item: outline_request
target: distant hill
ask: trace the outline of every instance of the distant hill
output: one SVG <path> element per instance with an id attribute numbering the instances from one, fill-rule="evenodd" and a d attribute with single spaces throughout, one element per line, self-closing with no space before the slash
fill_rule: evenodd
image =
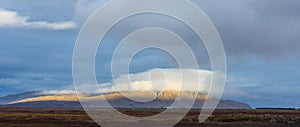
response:
<path id="1" fill-rule="evenodd" d="M 300 110 L 296 108 L 266 108 L 262 107 L 264 108 L 257 108 L 255 109 L 262 110 Z"/>
<path id="2" fill-rule="evenodd" d="M 160 94 L 157 92 L 130 92 L 124 93 L 127 97 L 129 96 L 135 100 L 148 99 L 153 97 L 157 98 L 149 102 L 138 102 L 128 99 L 119 93 L 110 93 L 99 95 L 87 96 L 79 95 L 80 97 L 85 99 L 85 101 L 92 102 L 95 100 L 97 100 L 97 106 L 105 99 L 113 106 L 116 108 L 169 108 L 175 100 L 179 95 L 179 92 L 173 91 L 167 91 Z M 57 95 L 41 96 L 29 98 L 23 98 L 25 99 L 15 101 L 8 104 L 6 106 L 18 107 L 35 108 L 80 108 L 81 106 L 79 102 L 78 96 L 75 94 L 71 94 L 67 95 Z M 199 94 L 195 95 L 194 93 L 188 92 L 183 92 L 181 95 L 183 98 L 181 102 L 191 99 L 196 96 L 196 100 L 193 108 L 201 108 L 203 104 L 206 99 L 217 100 L 216 98 L 210 97 L 205 94 Z M 217 109 L 249 109 L 251 108 L 248 104 L 229 100 L 220 100 Z M 90 103 L 90 106 L 93 107 L 93 103 Z M 179 107 L 170 107 L 173 108 L 181 108 Z M 184 103 L 182 103 L 182 104 L 184 108 Z"/>

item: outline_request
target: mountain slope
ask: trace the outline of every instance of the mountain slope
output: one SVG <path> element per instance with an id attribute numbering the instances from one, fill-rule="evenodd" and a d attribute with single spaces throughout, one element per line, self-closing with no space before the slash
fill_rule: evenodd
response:
<path id="1" fill-rule="evenodd" d="M 160 94 L 157 92 L 132 92 L 122 93 L 126 95 L 125 98 L 122 94 L 118 93 L 111 93 L 93 96 L 87 96 L 79 95 L 80 98 L 83 99 L 91 104 L 90 106 L 101 107 L 101 103 L 105 101 L 105 98 L 114 108 L 166 108 L 171 106 L 175 100 L 179 96 L 179 92 L 173 91 L 167 91 Z M 21 107 L 46 108 L 61 108 L 76 107 L 80 108 L 81 106 L 79 102 L 78 96 L 75 94 L 68 95 L 46 96 L 25 99 L 11 103 L 7 106 Z M 197 94 L 190 92 L 182 92 L 181 95 L 181 100 L 178 104 L 185 108 L 184 103 L 186 100 L 190 100 L 194 97 L 197 97 L 193 108 L 201 108 L 203 104 L 206 99 L 210 99 L 216 101 L 217 99 L 209 96 L 205 94 Z M 222 109 L 247 109 L 252 108 L 248 104 L 232 101 L 221 100 L 217 108 Z M 131 99 L 138 100 L 146 100 L 150 99 L 153 101 L 145 102 L 138 102 L 131 100 L 127 99 L 126 97 L 130 97 Z M 174 108 L 181 108 L 179 107 L 171 107 Z M 97 102 L 97 104 L 94 103 Z"/>
<path id="2" fill-rule="evenodd" d="M 41 96 L 48 96 L 46 95 L 41 94 L 41 92 L 37 91 L 29 91 L 31 92 L 27 92 L 19 94 L 10 95 L 2 97 L 0 97 L 0 105 L 2 105 L 17 101 L 29 98 L 33 98 Z"/>

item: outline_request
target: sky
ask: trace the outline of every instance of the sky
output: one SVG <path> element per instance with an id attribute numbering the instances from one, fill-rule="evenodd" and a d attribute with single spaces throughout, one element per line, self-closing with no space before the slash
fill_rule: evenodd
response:
<path id="1" fill-rule="evenodd" d="M 235 100 L 248 103 L 254 107 L 300 107 L 299 97 L 300 95 L 300 39 L 299 35 L 300 31 L 300 0 L 228 0 L 224 1 L 214 0 L 194 0 L 193 2 L 203 9 L 216 27 L 222 39 L 226 54 L 227 60 L 227 79 L 223 97 L 225 99 Z M 0 96 L 35 90 L 70 90 L 74 89 L 72 77 L 72 62 L 73 50 L 77 36 L 83 24 L 92 13 L 96 9 L 108 0 L 45 0 L 41 1 L 35 0 L 24 0 L 20 1 L 12 0 L 0 0 Z M 134 58 L 131 67 L 131 73 L 140 73 L 155 68 L 173 68 L 177 67 L 170 55 L 164 52 L 154 49 L 150 49 L 139 53 Z M 96 69 L 98 82 L 105 83 L 110 81 L 109 73 L 105 69 L 110 62 L 107 54 L 111 53 L 114 43 L 112 43 L 114 37 L 112 34 L 108 40 L 98 52 L 105 55 L 96 56 L 102 59 L 96 59 L 97 65 Z M 200 55 L 198 57 L 203 69 L 209 69 L 209 63 L 205 49 L 201 48 L 201 44 L 190 44 L 202 50 L 196 50 Z"/>

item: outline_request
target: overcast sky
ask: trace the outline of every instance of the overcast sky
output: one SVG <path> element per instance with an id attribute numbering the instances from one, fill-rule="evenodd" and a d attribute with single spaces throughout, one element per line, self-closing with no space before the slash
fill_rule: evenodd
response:
<path id="1" fill-rule="evenodd" d="M 300 24 L 300 0 L 295 0 L 194 0 L 194 2 L 204 10 L 211 19 L 222 38 L 227 57 L 228 75 L 224 94 L 223 98 L 246 102 L 255 107 L 300 107 L 299 97 L 300 95 Z M 83 23 L 92 12 L 107 0 L 87 0 L 83 1 L 73 0 L 24 0 L 20 1 L 14 0 L 0 0 L 0 59 L 0 96 L 35 90 L 56 90 L 73 89 L 72 80 L 72 60 L 73 50 L 77 35 Z M 137 55 L 133 63 L 133 73 L 145 71 L 154 68 L 170 68 L 175 67 L 174 62 L 166 53 L 154 50 L 147 50 Z M 105 83 L 110 80 L 108 73 L 98 73 L 99 82 Z M 104 60 L 98 62 L 97 70 L 99 71 L 106 67 L 105 65 L 109 63 L 109 59 L 104 56 Z M 110 46 L 109 41 L 100 52 L 110 53 Z M 205 68 L 208 63 L 204 58 L 203 63 Z M 148 61 L 157 61 L 152 63 Z M 202 58 L 200 54 L 199 59 Z"/>

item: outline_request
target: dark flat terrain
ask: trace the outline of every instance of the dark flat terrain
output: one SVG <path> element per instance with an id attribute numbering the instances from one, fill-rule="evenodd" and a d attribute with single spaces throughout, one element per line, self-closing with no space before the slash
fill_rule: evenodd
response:
<path id="1" fill-rule="evenodd" d="M 197 122 L 200 111 L 196 110 L 192 110 L 176 127 L 300 127 L 300 110 L 217 110 L 206 122 L 202 123 Z M 6 108 L 2 107 L 4 108 L 0 108 L 0 127 L 100 127 L 95 123 L 94 123 L 82 109 L 32 109 L 10 108 Z M 124 109 L 120 111 L 128 115 L 139 116 L 147 116 L 156 114 L 162 111 L 160 110 L 153 110 L 145 109 L 135 110 L 131 109 L 127 110 Z"/>

